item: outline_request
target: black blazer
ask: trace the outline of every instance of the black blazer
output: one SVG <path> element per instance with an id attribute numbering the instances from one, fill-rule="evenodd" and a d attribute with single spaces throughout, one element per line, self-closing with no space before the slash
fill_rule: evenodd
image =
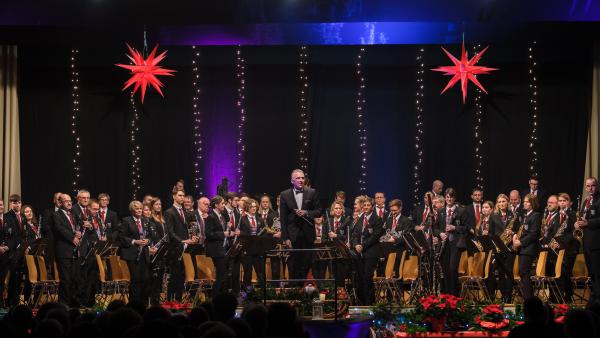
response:
<path id="1" fill-rule="evenodd" d="M 237 229 L 239 228 L 241 220 L 241 214 L 238 209 L 239 208 L 236 208 L 232 210 L 234 215 L 235 227 Z M 221 214 L 226 223 L 229 223 L 230 221 L 230 217 L 228 211 L 226 207 Z"/>
<path id="2" fill-rule="evenodd" d="M 507 226 L 513 218 L 513 214 L 509 211 L 506 215 L 506 219 L 503 221 L 502 215 L 498 213 L 493 212 L 489 219 L 490 227 L 490 233 L 496 236 L 500 236 L 506 229 Z M 514 231 L 516 231 L 518 224 L 514 224 Z"/>
<path id="3" fill-rule="evenodd" d="M 539 203 L 539 209 L 543 211 L 546 205 L 547 201 L 547 195 L 544 189 L 538 189 L 536 197 Z M 530 193 L 530 189 L 528 188 L 521 191 L 521 198 L 523 201 L 523 199 L 526 195 Z M 537 211 L 539 210 L 535 210 L 533 211 Z M 522 201 L 521 204 L 522 206 Z"/>
<path id="4" fill-rule="evenodd" d="M 211 210 L 205 220 L 205 229 L 206 241 L 205 243 L 207 256 L 215 258 L 221 258 L 225 257 L 226 250 L 224 244 L 225 237 L 224 233 L 226 226 L 225 220 L 223 218 L 223 225 L 219 220 L 215 210 Z"/>
<path id="5" fill-rule="evenodd" d="M 72 227 L 68 218 L 61 208 L 60 210 L 53 214 L 53 221 L 54 225 L 53 232 L 55 255 L 56 258 L 72 258 L 75 246 L 72 242 L 75 236 L 75 232 Z M 71 212 L 73 216 L 75 224 L 75 230 L 79 230 L 79 222 L 75 213 Z"/>
<path id="6" fill-rule="evenodd" d="M 251 235 L 251 226 L 250 221 L 248 216 L 241 218 L 239 226 L 240 234 L 245 235 Z M 261 217 L 257 214 L 255 216 L 256 225 L 257 229 L 256 230 L 256 234 L 257 234 L 265 227 L 265 223 Z M 267 235 L 263 233 L 261 236 Z"/>
<path id="7" fill-rule="evenodd" d="M 544 236 L 544 232 L 545 230 L 542 226 L 540 229 L 540 235 L 542 239 L 540 244 L 549 244 L 551 240 L 554 236 L 558 230 L 560 226 L 560 213 L 557 208 L 554 215 L 550 221 L 549 224 L 546 225 L 548 229 L 546 236 Z M 543 218 L 541 218 L 541 223 L 543 220 Z"/>
<path id="8" fill-rule="evenodd" d="M 132 244 L 132 240 L 140 240 L 140 235 L 137 225 L 132 216 L 128 216 L 123 219 L 123 221 L 119 226 L 119 233 L 118 237 L 120 242 L 119 252 L 119 256 L 126 261 L 135 261 L 137 258 L 139 246 Z M 141 219 L 143 231 L 145 232 L 145 238 L 152 240 L 152 235 L 148 218 L 142 217 Z M 149 262 L 148 258 L 149 254 L 147 245 L 143 247 L 141 255 L 147 260 L 144 261 Z"/>
<path id="9" fill-rule="evenodd" d="M 570 209 L 567 209 L 565 212 L 566 216 L 563 217 L 563 222 L 567 222 L 566 228 L 563 235 L 560 239 L 559 243 L 561 243 L 561 249 L 566 249 L 566 254 L 570 256 L 574 256 L 579 253 L 580 243 L 573 236 L 574 224 L 576 220 L 576 212 Z"/>
<path id="10" fill-rule="evenodd" d="M 381 217 L 384 222 L 385 223 L 388 218 L 390 214 L 390 211 L 386 208 L 384 207 L 383 217 Z M 376 205 L 374 205 L 373 207 L 373 211 L 378 217 L 379 215 L 378 210 Z"/>
<path id="11" fill-rule="evenodd" d="M 588 226 L 583 229 L 584 239 L 583 237 L 584 250 L 587 252 L 594 250 L 600 250 L 600 191 L 597 191 L 594 195 L 589 209 L 585 210 L 585 200 L 583 201 L 582 206 L 580 213 L 588 222 Z"/>
<path id="12" fill-rule="evenodd" d="M 106 228 L 107 238 L 111 239 L 112 240 L 116 240 L 116 238 L 118 234 L 118 227 L 121 222 L 120 221 L 117 213 L 116 212 L 109 209 L 108 208 L 103 221 Z"/>
<path id="13" fill-rule="evenodd" d="M 449 235 L 452 234 L 452 242 L 456 242 L 456 246 L 462 249 L 466 249 L 466 241 L 472 236 L 469 231 L 469 226 L 464 222 L 465 216 L 465 209 L 457 204 L 453 212 L 450 224 L 455 225 L 455 231 L 446 233 Z M 446 219 L 447 215 L 446 212 L 447 208 L 445 206 L 438 214 L 436 225 L 434 230 L 434 234 L 438 237 L 440 233 L 445 232 L 446 226 Z"/>
<path id="14" fill-rule="evenodd" d="M 380 238 L 384 232 L 382 219 L 377 216 L 374 212 L 372 212 L 367 225 L 364 229 L 364 232 L 362 228 L 366 215 L 363 214 L 359 219 L 353 231 L 351 240 L 353 249 L 357 245 L 361 244 L 363 248 L 362 255 L 366 258 L 372 258 L 379 257 L 380 253 L 376 248 Z"/>
<path id="15" fill-rule="evenodd" d="M 53 215 L 55 214 L 54 207 L 55 206 L 52 207 L 44 210 L 42 214 L 41 231 L 41 236 L 44 238 L 48 238 L 49 242 L 53 242 L 52 238 L 53 234 L 54 223 L 54 219 Z"/>
<path id="16" fill-rule="evenodd" d="M 295 193 L 292 189 L 288 189 L 280 193 L 280 219 L 282 230 L 282 240 L 290 240 L 294 243 L 301 232 L 309 244 L 315 243 L 316 235 L 314 225 L 314 218 L 321 216 L 321 207 L 318 193 L 315 189 L 304 187 L 303 194 L 302 205 L 298 206 L 295 199 Z M 294 209 L 299 209 L 307 211 L 305 218 L 309 220 L 308 222 L 295 214 Z"/>
<path id="17" fill-rule="evenodd" d="M 337 229 L 335 229 L 335 217 L 330 217 L 328 222 L 324 222 L 323 227 L 323 231 L 325 234 L 327 241 L 332 241 L 327 234 L 331 231 L 337 235 L 336 239 L 338 239 L 345 243 L 347 242 L 348 237 L 348 233 L 351 233 L 352 225 L 352 217 L 343 215 L 340 219 L 340 223 Z"/>
<path id="18" fill-rule="evenodd" d="M 396 235 L 392 235 L 395 239 L 395 247 L 399 250 L 404 249 L 404 244 L 402 239 L 400 236 L 400 232 L 410 231 L 414 229 L 413 225 L 409 218 L 401 214 L 399 217 L 398 222 L 396 228 Z M 394 219 L 393 216 L 388 217 L 383 226 L 384 228 L 383 235 L 388 231 L 391 231 L 392 229 Z"/>
<path id="19" fill-rule="evenodd" d="M 185 223 L 181 218 L 180 214 L 174 206 L 171 207 L 164 212 L 165 226 L 169 234 L 169 240 L 179 242 L 189 239 L 188 227 L 188 223 L 191 217 L 188 212 L 182 209 L 184 215 Z"/>
<path id="20" fill-rule="evenodd" d="M 540 247 L 539 238 L 540 240 L 541 214 L 533 210 L 527 217 L 527 215 L 523 216 L 522 226 L 524 230 L 520 239 L 521 243 L 521 247 L 519 251 L 519 255 L 537 256 L 539 252 Z"/>
<path id="21" fill-rule="evenodd" d="M 266 214 L 266 218 L 263 217 L 263 215 L 262 211 L 260 211 L 256 214 L 260 216 L 260 218 L 264 221 L 267 226 L 272 227 L 274 223 L 274 219 L 279 217 L 278 213 L 272 209 L 269 209 L 267 213 Z"/>

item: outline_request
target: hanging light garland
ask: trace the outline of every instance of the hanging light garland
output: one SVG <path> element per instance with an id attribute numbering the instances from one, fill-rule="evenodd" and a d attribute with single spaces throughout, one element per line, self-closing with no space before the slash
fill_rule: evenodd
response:
<path id="1" fill-rule="evenodd" d="M 70 55 L 71 85 L 72 111 L 71 118 L 71 130 L 74 142 L 73 163 L 73 175 L 72 188 L 75 195 L 79 189 L 80 167 L 80 158 L 81 150 L 80 137 L 78 131 L 78 120 L 80 107 L 79 84 L 79 50 L 76 48 L 72 48 Z"/>
<path id="2" fill-rule="evenodd" d="M 415 100 L 416 110 L 416 120 L 415 127 L 416 131 L 415 140 L 416 162 L 414 166 L 413 179 L 414 177 L 413 193 L 414 205 L 418 204 L 420 201 L 420 196 L 421 178 L 420 176 L 423 159 L 422 139 L 423 137 L 423 110 L 424 88 L 424 75 L 425 71 L 424 56 L 425 49 L 422 47 L 417 50 L 416 63 L 417 63 L 416 82 L 416 96 Z"/>
<path id="3" fill-rule="evenodd" d="M 482 173 L 483 159 L 483 153 L 482 149 L 483 145 L 482 134 L 482 118 L 483 114 L 482 109 L 482 91 L 480 88 L 476 88 L 475 105 L 475 121 L 473 130 L 474 136 L 475 145 L 474 149 L 475 163 L 475 186 L 483 190 L 484 188 L 484 181 Z M 473 54 L 475 55 L 481 49 L 481 45 L 477 43 L 477 45 L 473 47 Z M 476 77 L 478 75 L 473 75 Z"/>
<path id="4" fill-rule="evenodd" d="M 308 60 L 308 48 L 305 46 L 301 46 L 299 52 L 299 78 L 300 82 L 299 105 L 300 126 L 299 129 L 299 155 L 298 153 L 299 167 L 306 172 L 308 169 L 308 146 L 309 114 L 307 106 L 307 95 L 309 83 L 308 82 L 308 72 L 307 68 Z"/>
<path id="5" fill-rule="evenodd" d="M 130 96 L 130 103 L 131 107 L 132 115 L 130 126 L 130 155 L 132 195 L 132 200 L 137 200 L 138 195 L 141 189 L 141 181 L 140 158 L 140 146 L 137 141 L 139 133 L 139 114 L 136 105 L 133 91 L 131 91 Z"/>
<path id="6" fill-rule="evenodd" d="M 531 117 L 531 124 L 532 122 L 529 145 L 530 155 L 529 171 L 530 177 L 538 177 L 538 149 L 537 145 L 538 137 L 538 104 L 537 99 L 538 95 L 537 78 L 536 72 L 537 64 L 535 56 L 536 41 L 532 41 L 528 49 L 529 73 L 529 89 L 530 95 Z"/>
<path id="7" fill-rule="evenodd" d="M 364 111 L 366 101 L 364 93 L 366 86 L 365 73 L 364 75 L 363 67 L 365 48 L 361 47 L 357 56 L 355 66 L 356 73 L 358 80 L 358 88 L 356 98 L 356 116 L 357 120 L 361 160 L 360 163 L 360 177 L 358 181 L 359 189 L 360 193 L 365 193 L 367 184 L 367 132 L 365 124 Z"/>
<path id="8" fill-rule="evenodd" d="M 203 195 L 201 188 L 203 181 L 200 168 L 203 157 L 203 149 L 201 129 L 201 115 L 199 107 L 199 97 L 200 93 L 199 78 L 199 66 L 200 52 L 196 46 L 192 46 L 192 54 L 193 94 L 192 108 L 193 114 L 193 138 L 195 155 L 194 156 L 194 186 L 197 196 Z"/>
<path id="9" fill-rule="evenodd" d="M 245 104 L 245 60 L 242 55 L 241 47 L 239 44 L 236 53 L 236 77 L 238 80 L 238 89 L 237 106 L 239 110 L 238 136 L 237 145 L 237 156 L 238 192 L 242 192 L 244 185 L 244 171 L 245 161 L 244 157 L 245 151 L 244 128 L 246 119 Z"/>

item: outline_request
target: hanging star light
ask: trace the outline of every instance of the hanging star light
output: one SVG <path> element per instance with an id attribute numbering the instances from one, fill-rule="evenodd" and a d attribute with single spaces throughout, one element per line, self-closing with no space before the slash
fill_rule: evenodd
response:
<path id="1" fill-rule="evenodd" d="M 157 44 L 145 60 L 142 54 L 128 44 L 126 44 L 130 54 L 126 56 L 133 62 L 134 65 L 116 64 L 116 66 L 130 70 L 131 78 L 125 82 L 123 89 L 124 90 L 135 84 L 133 91 L 134 95 L 138 89 L 141 89 L 141 101 L 144 101 L 147 86 L 150 85 L 156 89 L 160 95 L 164 97 L 161 88 L 164 84 L 156 77 L 161 75 L 166 76 L 173 76 L 172 73 L 177 71 L 163 68 L 157 64 L 164 59 L 167 51 L 162 52 L 160 55 L 156 56 L 158 46 Z"/>
<path id="2" fill-rule="evenodd" d="M 488 74 L 492 71 L 497 70 L 497 68 L 491 68 L 483 66 L 475 66 L 482 56 L 489 47 L 484 48 L 481 52 L 475 54 L 473 58 L 469 60 L 468 58 L 468 54 L 465 49 L 464 43 L 463 41 L 462 46 L 461 60 L 459 60 L 442 47 L 442 49 L 452 61 L 455 65 L 451 66 L 441 66 L 431 70 L 445 73 L 444 75 L 453 76 L 441 93 L 442 94 L 447 90 L 452 87 L 460 80 L 463 100 L 464 104 L 466 100 L 468 81 L 471 81 L 484 92 L 488 93 L 477 79 L 475 75 L 484 74 Z"/>

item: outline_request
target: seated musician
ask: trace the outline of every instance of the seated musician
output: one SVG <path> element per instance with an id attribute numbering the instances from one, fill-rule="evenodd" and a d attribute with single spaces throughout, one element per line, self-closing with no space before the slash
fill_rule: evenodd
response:
<path id="1" fill-rule="evenodd" d="M 403 251 L 406 250 L 401 235 L 404 231 L 410 231 L 412 227 L 412 223 L 408 217 L 402 215 L 402 201 L 398 199 L 395 199 L 389 202 L 389 208 L 390 216 L 384 224 L 384 236 L 381 238 L 386 242 L 393 243 L 393 250 L 396 254 L 396 259 L 394 263 L 394 271 L 393 269 L 394 276 L 397 276 L 400 263 L 400 259 Z M 385 257 L 385 267 L 387 264 L 387 257 Z"/>

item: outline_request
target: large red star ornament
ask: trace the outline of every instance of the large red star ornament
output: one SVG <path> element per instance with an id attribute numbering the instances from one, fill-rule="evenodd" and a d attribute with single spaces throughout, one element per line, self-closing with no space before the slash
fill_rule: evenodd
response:
<path id="1" fill-rule="evenodd" d="M 133 62 L 134 65 L 116 64 L 116 66 L 130 70 L 131 78 L 124 83 L 123 91 L 131 86 L 135 84 L 133 91 L 134 95 L 138 89 L 141 89 L 141 101 L 143 103 L 148 85 L 150 85 L 156 89 L 160 95 L 164 97 L 162 90 L 163 84 L 157 77 L 161 75 L 166 76 L 173 76 L 172 73 L 177 71 L 163 68 L 157 64 L 164 59 L 167 51 L 162 52 L 160 55 L 156 56 L 158 46 L 157 44 L 145 60 L 142 55 L 142 54 L 128 44 L 126 44 L 130 54 L 126 56 Z"/>
<path id="2" fill-rule="evenodd" d="M 489 74 L 490 71 L 499 70 L 496 68 L 491 68 L 483 66 L 475 66 L 482 56 L 489 47 L 485 47 L 481 52 L 475 54 L 472 59 L 468 60 L 468 54 L 465 49 L 464 43 L 463 41 L 462 48 L 461 59 L 459 60 L 442 47 L 442 49 L 455 65 L 451 66 L 441 66 L 431 70 L 445 73 L 444 75 L 453 76 L 442 91 L 440 95 L 453 86 L 460 80 L 463 100 L 464 104 L 466 100 L 468 81 L 471 81 L 484 92 L 488 93 L 477 79 L 475 75 L 484 74 Z"/>

